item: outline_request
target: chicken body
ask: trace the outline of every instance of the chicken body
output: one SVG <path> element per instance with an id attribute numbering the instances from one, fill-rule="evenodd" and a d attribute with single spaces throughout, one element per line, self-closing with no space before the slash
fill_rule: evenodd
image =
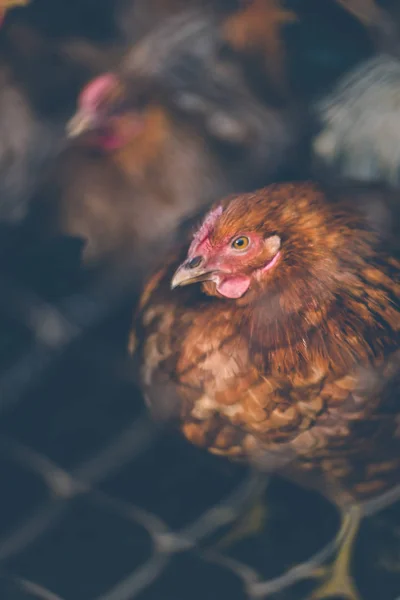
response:
<path id="1" fill-rule="evenodd" d="M 214 453 L 255 462 L 261 469 L 279 471 L 304 485 L 315 487 L 340 507 L 373 498 L 400 482 L 400 414 L 399 399 L 400 262 L 381 248 L 380 241 L 356 213 L 337 204 L 329 204 L 320 190 L 311 184 L 275 185 L 253 194 L 226 199 L 209 213 L 188 249 L 152 277 L 143 294 L 130 349 L 136 352 L 147 402 L 156 416 L 174 418 L 186 438 Z M 248 251 L 231 246 L 243 238 L 250 240 Z"/>

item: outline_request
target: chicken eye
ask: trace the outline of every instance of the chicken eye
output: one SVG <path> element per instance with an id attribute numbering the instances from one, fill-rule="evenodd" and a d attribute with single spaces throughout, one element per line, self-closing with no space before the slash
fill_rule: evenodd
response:
<path id="1" fill-rule="evenodd" d="M 250 242 L 249 238 L 245 236 L 241 236 L 237 238 L 232 242 L 232 247 L 237 250 L 243 250 L 247 248 L 249 246 Z"/>

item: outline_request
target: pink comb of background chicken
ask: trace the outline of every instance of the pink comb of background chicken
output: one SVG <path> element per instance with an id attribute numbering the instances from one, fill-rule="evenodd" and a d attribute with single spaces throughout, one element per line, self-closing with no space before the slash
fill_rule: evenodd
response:
<path id="1" fill-rule="evenodd" d="M 82 91 L 79 97 L 79 106 L 84 109 L 90 111 L 95 110 L 106 94 L 114 88 L 118 83 L 116 76 L 111 73 L 106 73 L 90 81 Z"/>

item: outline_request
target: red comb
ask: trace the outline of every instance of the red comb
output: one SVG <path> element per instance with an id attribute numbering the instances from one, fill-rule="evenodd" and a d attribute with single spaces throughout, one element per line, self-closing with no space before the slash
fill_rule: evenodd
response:
<path id="1" fill-rule="evenodd" d="M 79 105 L 86 109 L 95 109 L 109 91 L 115 88 L 118 83 L 116 76 L 111 73 L 106 73 L 96 78 L 87 84 L 82 91 L 79 97 Z"/>
<path id="2" fill-rule="evenodd" d="M 223 212 L 222 206 L 219 206 L 212 210 L 208 213 L 199 229 L 194 236 L 188 252 L 188 256 L 191 256 L 193 254 L 194 250 L 198 248 L 210 234 L 214 227 L 216 222 Z"/>

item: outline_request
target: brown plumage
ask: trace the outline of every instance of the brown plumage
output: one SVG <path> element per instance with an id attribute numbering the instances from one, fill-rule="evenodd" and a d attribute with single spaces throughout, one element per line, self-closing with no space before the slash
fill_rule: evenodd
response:
<path id="1" fill-rule="evenodd" d="M 188 439 L 218 454 L 260 460 L 272 468 L 286 462 L 296 478 L 313 479 L 313 483 L 339 504 L 350 499 L 364 499 L 398 482 L 400 442 L 397 369 L 400 320 L 400 261 L 381 250 L 379 238 L 354 211 L 329 202 L 313 184 L 289 184 L 270 187 L 253 194 L 223 200 L 201 232 L 201 249 L 205 247 L 211 258 L 193 243 L 187 260 L 203 256 L 201 265 L 191 269 L 186 261 L 175 275 L 174 284 L 203 283 L 171 291 L 171 280 L 186 251 L 149 280 L 136 322 L 142 379 L 150 406 L 156 411 L 163 400 L 163 390 L 177 402 L 179 426 Z M 254 236 L 262 246 L 250 258 L 240 255 L 240 265 L 235 267 L 236 256 L 220 259 L 224 245 L 240 235 Z M 275 258 L 276 264 L 264 270 Z"/>
<path id="2" fill-rule="evenodd" d="M 400 348 L 400 261 L 386 247 L 388 243 L 358 209 L 337 197 L 327 198 L 316 185 L 309 183 L 274 185 L 254 193 L 224 199 L 206 217 L 191 244 L 150 279 L 143 294 L 131 338 L 130 349 L 136 356 L 147 403 L 157 418 L 173 418 L 188 440 L 216 454 L 249 461 L 266 470 L 280 470 L 283 475 L 320 491 L 345 512 L 392 489 L 400 481 Z M 343 559 L 337 560 L 331 582 L 323 590 L 322 598 L 341 593 L 350 598 L 357 598 L 350 578 L 343 578 Z M 356 531 L 356 524 L 345 542 L 349 545 Z"/>
<path id="3" fill-rule="evenodd" d="M 297 16 L 291 11 L 284 9 L 281 0 L 255 0 L 251 2 L 244 2 L 242 8 L 226 20 L 223 26 L 225 39 L 236 51 L 257 59 L 262 56 L 267 74 L 278 90 L 286 95 L 288 88 L 286 58 L 286 48 L 281 36 L 284 26 L 297 20 Z"/>

